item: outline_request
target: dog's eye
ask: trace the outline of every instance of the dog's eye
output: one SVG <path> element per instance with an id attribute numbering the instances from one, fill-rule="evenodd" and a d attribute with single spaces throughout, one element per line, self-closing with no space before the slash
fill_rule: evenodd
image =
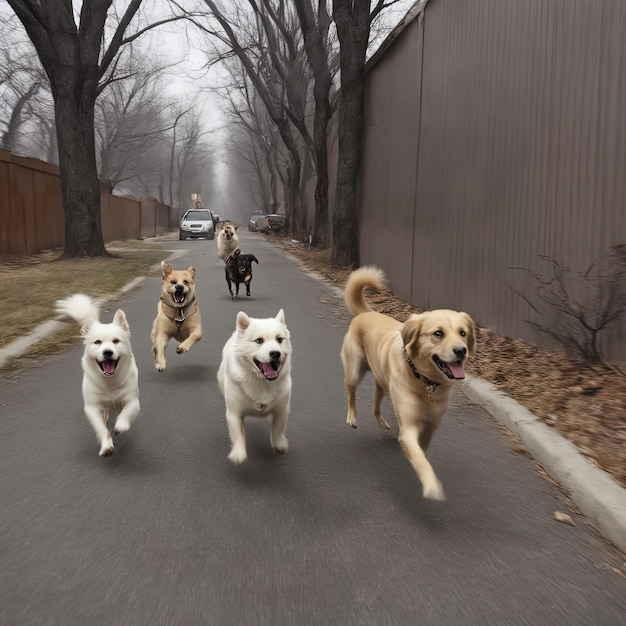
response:
<path id="1" fill-rule="evenodd" d="M 120 342 L 120 340 L 116 338 L 117 339 L 113 339 L 112 343 L 115 344 L 121 343 Z"/>
<path id="2" fill-rule="evenodd" d="M 276 339 L 277 343 L 281 344 L 283 342 L 283 338 L 281 337 L 277 337 Z"/>
<path id="3" fill-rule="evenodd" d="M 186 280 L 185 280 L 182 282 L 186 285 L 187 285 L 190 283 Z"/>
<path id="4" fill-rule="evenodd" d="M 94 342 L 96 345 L 100 345 L 102 342 L 101 340 L 97 340 Z"/>
<path id="5" fill-rule="evenodd" d="M 254 343 L 261 344 L 264 342 L 263 338 L 258 338 L 254 341 L 256 342 Z"/>
<path id="6" fill-rule="evenodd" d="M 438 330 L 434 332 L 433 335 L 438 338 L 442 338 L 444 335 L 443 331 L 439 330 Z"/>
<path id="7" fill-rule="evenodd" d="M 461 336 L 464 337 L 468 334 L 466 332 L 465 330 L 461 330 L 460 333 Z"/>
<path id="8" fill-rule="evenodd" d="M 174 285 L 178 284 L 177 283 L 177 281 L 175 280 L 171 280 L 171 284 Z"/>

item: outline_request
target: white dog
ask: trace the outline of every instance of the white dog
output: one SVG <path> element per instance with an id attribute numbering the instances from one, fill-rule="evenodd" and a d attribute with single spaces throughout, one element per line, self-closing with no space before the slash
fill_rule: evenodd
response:
<path id="1" fill-rule="evenodd" d="M 110 411 L 115 410 L 119 411 L 115 424 L 115 434 L 120 434 L 129 430 L 133 424 L 140 410 L 138 381 L 138 371 L 131 347 L 129 325 L 123 311 L 118 309 L 111 324 L 99 323 L 99 305 L 86 295 L 77 294 L 56 302 L 56 312 L 73 318 L 80 325 L 85 347 L 82 359 L 83 378 L 82 385 L 85 412 L 101 444 L 99 456 L 110 456 L 114 451 L 114 445 L 107 424 Z"/>
<path id="2" fill-rule="evenodd" d="M 240 225 L 227 221 L 221 223 L 221 228 L 217 237 L 217 249 L 218 263 L 220 258 L 225 263 L 230 256 L 235 252 L 239 246 L 239 238 L 236 232 Z"/>
<path id="3" fill-rule="evenodd" d="M 275 318 L 259 319 L 250 317 L 241 311 L 237 314 L 235 330 L 223 348 L 222 359 L 217 375 L 220 388 L 225 400 L 227 421 L 232 447 L 228 459 L 236 464 L 243 463 L 247 458 L 244 422 L 246 416 L 266 417 L 271 414 L 271 429 L 270 440 L 275 453 L 284 454 L 288 448 L 288 441 L 285 434 L 289 414 L 292 382 L 290 373 L 292 347 L 282 308 Z"/>

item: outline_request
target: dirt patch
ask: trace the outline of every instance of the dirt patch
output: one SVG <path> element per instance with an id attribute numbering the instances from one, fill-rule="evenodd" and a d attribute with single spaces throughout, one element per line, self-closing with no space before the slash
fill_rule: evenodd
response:
<path id="1" fill-rule="evenodd" d="M 483 378 L 516 400 L 549 426 L 557 430 L 593 462 L 612 475 L 617 482 L 626 488 L 626 375 L 626 364 L 594 365 L 555 353 L 521 341 L 497 335 L 481 327 L 478 333 L 477 354 L 468 364 L 467 369 L 470 374 Z M 331 265 L 329 250 L 308 249 L 305 245 L 283 241 L 279 244 L 306 268 L 319 274 L 332 284 L 343 288 L 350 272 L 350 268 L 336 268 Z M 368 299 L 373 308 L 401 320 L 420 310 L 389 292 L 369 293 Z"/>

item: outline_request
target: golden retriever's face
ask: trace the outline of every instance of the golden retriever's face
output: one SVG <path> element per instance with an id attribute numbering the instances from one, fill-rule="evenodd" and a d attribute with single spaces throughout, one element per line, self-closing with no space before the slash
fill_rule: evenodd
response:
<path id="1" fill-rule="evenodd" d="M 175 270 L 166 262 L 161 262 L 163 276 L 162 289 L 162 296 L 167 302 L 171 302 L 175 306 L 182 307 L 186 304 L 192 302 L 195 292 L 195 267 L 190 267 L 186 270 Z"/>
<path id="2" fill-rule="evenodd" d="M 419 372 L 434 382 L 441 384 L 465 377 L 464 366 L 467 356 L 473 355 L 475 350 L 475 324 L 467 313 L 443 309 L 412 315 L 405 323 L 402 330 L 402 338 L 408 354 Z"/>
<path id="3" fill-rule="evenodd" d="M 220 236 L 221 236 L 228 241 L 232 239 L 235 234 L 236 230 L 238 229 L 239 225 L 233 224 L 229 222 L 224 222 L 222 228 L 220 232 Z"/>

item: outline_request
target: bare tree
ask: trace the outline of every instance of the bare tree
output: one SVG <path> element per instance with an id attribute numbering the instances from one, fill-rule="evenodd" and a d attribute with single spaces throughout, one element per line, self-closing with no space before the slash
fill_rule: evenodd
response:
<path id="1" fill-rule="evenodd" d="M 310 74 L 299 32 L 299 23 L 291 3 L 282 1 L 273 3 L 248 0 L 249 7 L 246 11 L 240 3 L 232 3 L 231 10 L 236 13 L 227 15 L 224 10 L 212 0 L 204 0 L 220 29 L 212 29 L 209 24 L 196 22 L 199 27 L 228 47 L 222 54 L 222 58 L 234 55 L 239 59 L 277 129 L 289 155 L 289 163 L 286 170 L 285 193 L 286 215 L 290 228 L 302 234 L 306 231 L 306 226 L 302 193 L 303 169 L 302 142 L 311 150 L 312 142 L 306 121 L 306 105 Z"/>
<path id="2" fill-rule="evenodd" d="M 337 191 L 336 204 L 333 216 L 333 233 L 332 256 L 333 263 L 338 266 L 357 266 L 359 262 L 358 220 L 356 201 L 356 191 L 362 153 L 362 139 L 364 124 L 363 96 L 364 92 L 364 72 L 371 25 L 383 9 L 395 3 L 393 1 L 377 0 L 370 12 L 370 0 L 333 0 L 333 18 L 336 25 L 340 46 L 341 85 L 338 113 L 338 147 L 339 155 L 337 175 Z"/>
<path id="3" fill-rule="evenodd" d="M 332 74 L 330 69 L 328 37 L 331 21 L 326 0 L 319 0 L 316 15 L 310 0 L 301 0 L 295 4 L 302 29 L 306 53 L 314 78 L 314 117 L 313 150 L 317 176 L 315 194 L 315 216 L 311 242 L 312 246 L 326 246 L 329 242 L 328 187 L 328 164 L 327 131 L 332 112 L 330 100 L 330 93 L 332 85 Z"/>
<path id="4" fill-rule="evenodd" d="M 533 292 L 530 296 L 508 285 L 516 295 L 520 296 L 544 321 L 538 322 L 525 320 L 540 331 L 556 340 L 569 351 L 591 362 L 598 362 L 604 359 L 601 346 L 601 337 L 613 328 L 615 324 L 626 313 L 626 244 L 615 246 L 599 261 L 594 261 L 583 274 L 575 275 L 560 261 L 553 257 L 539 256 L 551 264 L 551 275 L 545 277 L 527 268 L 514 267 L 510 269 L 522 270 L 529 276 L 533 285 Z"/>
<path id="5" fill-rule="evenodd" d="M 130 34 L 126 33 L 143 0 L 128 0 L 122 13 L 118 16 L 114 13 L 112 0 L 93 0 L 83 3 L 79 13 L 75 13 L 73 3 L 65 0 L 6 0 L 24 26 L 49 80 L 54 102 L 61 182 L 65 219 L 65 242 L 64 257 L 83 256 L 110 256 L 104 247 L 100 217 L 100 197 L 95 152 L 94 123 L 96 98 L 106 82 L 114 79 L 115 60 L 121 47 L 133 41 L 158 23 L 152 24 Z M 105 29 L 108 20 L 113 20 L 110 39 L 105 42 Z"/>

